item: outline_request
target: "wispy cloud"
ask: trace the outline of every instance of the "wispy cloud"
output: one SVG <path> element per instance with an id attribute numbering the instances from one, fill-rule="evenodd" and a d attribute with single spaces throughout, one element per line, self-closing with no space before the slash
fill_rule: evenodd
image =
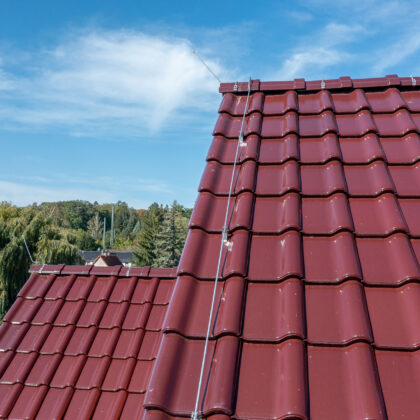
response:
<path id="1" fill-rule="evenodd" d="M 339 64 L 350 58 L 352 54 L 343 49 L 343 45 L 352 41 L 365 31 L 364 27 L 360 25 L 348 25 L 331 22 L 315 33 L 303 37 L 296 48 L 288 52 L 287 57 L 283 56 L 284 60 L 279 70 L 273 72 L 268 78 L 284 80 L 292 79 L 296 77 L 317 78 L 322 78 L 325 74 L 325 70 L 332 66 Z"/>
<path id="2" fill-rule="evenodd" d="M 31 58 L 31 67 L 21 76 L 0 69 L 0 89 L 4 90 L 0 97 L 0 124 L 4 126 L 23 125 L 37 128 L 48 126 L 63 126 L 79 134 L 91 130 L 112 131 L 116 128 L 126 133 L 130 130 L 152 132 L 159 130 L 168 122 L 187 110 L 207 111 L 214 108 L 219 99 L 217 92 L 218 84 L 192 53 L 192 46 L 189 39 L 148 35 L 144 33 L 124 30 L 114 31 L 95 30 L 83 32 L 68 38 L 49 51 L 34 53 Z M 205 59 L 217 74 L 225 76 L 228 70 L 212 56 L 211 45 L 205 48 Z"/>

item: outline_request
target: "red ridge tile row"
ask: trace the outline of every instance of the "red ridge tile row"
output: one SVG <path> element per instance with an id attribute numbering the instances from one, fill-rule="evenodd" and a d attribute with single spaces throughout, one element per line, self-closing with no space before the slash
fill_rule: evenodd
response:
<path id="1" fill-rule="evenodd" d="M 393 86 L 413 87 L 420 84 L 420 77 L 399 77 L 396 75 L 387 75 L 389 76 L 375 78 L 353 79 L 347 76 L 336 79 L 331 79 L 315 81 L 305 81 L 305 79 L 296 79 L 293 81 L 271 81 L 263 82 L 257 79 L 251 81 L 251 92 L 260 91 L 264 91 L 272 93 L 276 91 L 280 91 L 295 90 L 300 92 L 326 89 L 331 90 L 339 89 L 362 88 L 379 88 Z M 219 93 L 225 93 L 229 92 L 236 93 L 246 93 L 248 90 L 248 82 L 237 82 L 235 83 L 220 83 Z"/>

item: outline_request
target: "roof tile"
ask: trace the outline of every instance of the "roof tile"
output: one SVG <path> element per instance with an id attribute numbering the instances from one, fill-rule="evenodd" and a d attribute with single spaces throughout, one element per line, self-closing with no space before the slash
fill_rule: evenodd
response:
<path id="1" fill-rule="evenodd" d="M 354 231 L 354 229 L 352 217 L 348 200 L 345 194 L 337 193 L 325 198 L 315 198 L 310 197 L 302 198 L 302 216 L 303 232 L 306 234 L 321 234 L 328 235 L 336 233 L 342 230 Z"/>
<path id="2" fill-rule="evenodd" d="M 178 270 L 178 274 L 187 274 L 198 278 L 207 279 L 213 279 L 216 273 L 217 262 L 221 240 L 221 234 L 208 234 L 200 230 L 193 229 L 189 231 L 179 265 Z M 237 230 L 228 238 L 232 245 L 223 247 L 222 259 L 224 262 L 221 274 L 224 277 L 232 275 L 245 275 L 246 273 L 249 233 L 246 231 Z"/>
<path id="3" fill-rule="evenodd" d="M 48 325 L 39 326 L 37 325 L 31 325 L 19 345 L 17 346 L 16 351 L 24 353 L 37 352 L 39 351 L 50 332 L 52 326 Z"/>
<path id="4" fill-rule="evenodd" d="M 203 341 L 189 340 L 175 334 L 168 334 L 163 337 L 162 344 L 159 354 L 159 358 L 152 373 L 149 386 L 145 396 L 144 407 L 149 408 L 160 408 L 172 414 L 181 415 L 189 415 L 193 411 L 203 351 Z M 233 409 L 234 387 L 234 380 L 239 347 L 239 340 L 233 337 L 225 336 L 214 342 L 210 342 L 204 371 L 205 379 L 210 375 L 211 380 L 205 394 L 202 387 L 201 399 L 204 397 L 203 412 L 207 414 L 215 411 L 230 414 Z M 170 390 L 175 389 L 182 389 L 186 392 L 174 394 Z M 212 353 L 218 362 L 210 364 Z"/>
<path id="5" fill-rule="evenodd" d="M 292 133 L 298 134 L 299 130 L 298 125 L 298 116 L 296 112 L 291 111 L 279 117 L 267 116 L 263 118 L 261 130 L 261 137 L 275 138 L 282 137 Z"/>
<path id="6" fill-rule="evenodd" d="M 237 140 L 227 139 L 221 136 L 215 136 L 209 149 L 207 156 L 208 161 L 214 160 L 220 163 L 228 163 L 232 164 L 234 163 L 237 147 Z M 246 147 L 240 148 L 237 158 L 239 162 L 243 162 L 247 160 L 252 160 L 256 161 L 258 157 L 258 150 L 260 141 L 258 135 L 249 135 L 245 141 Z"/>
<path id="7" fill-rule="evenodd" d="M 369 103 L 372 112 L 377 113 L 390 113 L 395 111 L 401 108 L 407 108 L 407 104 L 405 102 L 398 89 L 394 88 L 390 88 L 382 92 L 367 92 L 366 97 Z"/>
<path id="8" fill-rule="evenodd" d="M 28 299 L 34 299 L 39 297 L 43 297 L 50 286 L 55 280 L 55 275 L 50 275 L 46 276 L 44 275 L 40 275 L 36 273 L 31 273 L 30 277 L 21 290 L 18 295 L 19 296 Z"/>
<path id="9" fill-rule="evenodd" d="M 137 360 L 131 378 L 131 380 L 128 386 L 128 392 L 137 392 L 142 393 L 146 392 L 151 373 L 153 364 L 153 361 Z"/>
<path id="10" fill-rule="evenodd" d="M 401 197 L 420 197 L 420 162 L 415 165 L 407 166 L 390 166 L 389 170 L 396 187 L 397 194 Z"/>
<path id="11" fill-rule="evenodd" d="M 102 357 L 88 357 L 81 372 L 76 384 L 76 389 L 83 389 L 88 390 L 94 388 L 100 389 L 111 362 L 111 358 L 107 356 Z"/>
<path id="12" fill-rule="evenodd" d="M 333 100 L 334 105 L 336 113 L 355 113 L 363 109 L 369 109 L 369 104 L 366 98 L 364 91 L 360 89 L 356 89 L 348 93 L 336 93 L 331 95 Z"/>
<path id="13" fill-rule="evenodd" d="M 303 238 L 303 250 L 305 265 L 305 278 L 307 281 L 321 283 L 335 283 L 340 282 L 346 279 L 362 279 L 362 274 L 360 268 L 355 242 L 352 234 L 345 232 L 341 232 L 331 237 L 315 236 L 308 236 Z M 325 265 L 325 261 L 330 262 Z"/>
<path id="14" fill-rule="evenodd" d="M 420 236 L 420 217 L 419 219 L 420 211 L 420 199 L 411 198 L 409 199 L 399 199 L 399 204 L 406 222 L 411 236 Z"/>
<path id="15" fill-rule="evenodd" d="M 201 228 L 208 232 L 221 232 L 223 228 L 228 197 L 215 196 L 210 193 L 203 192 L 199 195 L 190 220 L 189 228 Z M 252 194 L 245 192 L 231 199 L 228 212 L 228 225 L 230 232 L 238 228 L 250 229 L 254 199 Z"/>
<path id="16" fill-rule="evenodd" d="M 255 205 L 253 213 L 253 223 L 252 228 L 254 233 L 281 233 L 286 230 L 293 229 L 299 230 L 301 225 L 300 216 L 300 198 L 298 194 L 294 193 L 289 193 L 279 198 L 267 197 L 257 197 L 255 201 Z"/>
<path id="17" fill-rule="evenodd" d="M 145 332 L 143 329 L 137 329 L 135 330 L 122 330 L 120 334 L 113 354 L 113 358 L 120 359 L 118 358 L 125 359 L 131 357 L 136 358 L 138 354 L 143 341 L 144 336 Z"/>
<path id="18" fill-rule="evenodd" d="M 210 282 L 197 281 L 192 277 L 182 275 L 176 283 L 172 298 L 163 327 L 165 331 L 175 331 L 187 337 L 205 337 L 206 335 L 208 320 L 208 316 L 210 309 L 214 285 Z M 236 335 L 240 335 L 241 325 L 241 310 L 244 292 L 244 279 L 240 277 L 231 277 L 224 282 L 218 283 L 216 295 L 217 309 L 213 312 L 211 335 L 212 337 L 228 333 Z"/>
<path id="19" fill-rule="evenodd" d="M 296 337 L 305 338 L 305 324 L 303 307 L 304 303 L 303 290 L 303 282 L 298 279 L 292 278 L 279 284 L 271 283 L 249 283 L 246 298 L 244 325 L 243 335 L 244 339 L 252 341 L 274 342 L 282 340 L 289 337 Z M 264 305 L 260 304 L 264 301 Z"/>
<path id="20" fill-rule="evenodd" d="M 399 207 L 397 200 L 393 194 L 384 194 L 374 198 L 350 198 L 350 203 L 351 211 L 355 225 L 356 234 L 361 235 L 366 235 L 385 236 L 398 231 L 403 232 L 407 232 L 407 227 Z"/>
<path id="21" fill-rule="evenodd" d="M 319 115 L 303 115 L 299 116 L 299 132 L 300 136 L 305 137 L 309 137 L 322 136 L 331 132 L 336 134 L 338 130 L 336 120 L 333 113 L 330 111 L 326 111 Z"/>
<path id="22" fill-rule="evenodd" d="M 220 195 L 228 195 L 232 174 L 233 165 L 222 165 L 214 161 L 209 161 L 206 166 L 199 187 L 199 192 L 205 191 Z M 237 194 L 243 191 L 248 191 L 253 192 L 255 184 L 256 163 L 253 161 L 246 161 L 246 162 L 236 167 L 234 178 L 234 183 L 235 187 L 233 193 Z"/>
<path id="23" fill-rule="evenodd" d="M 120 334 L 120 329 L 115 327 L 110 329 L 98 329 L 93 342 L 89 350 L 88 354 L 90 357 L 94 357 L 111 356 L 113 352 Z"/>
<path id="24" fill-rule="evenodd" d="M 238 96 L 231 93 L 227 93 L 223 98 L 219 110 L 220 113 L 225 112 L 233 116 L 233 115 L 242 116 L 245 110 L 245 106 L 247 98 L 246 96 Z M 257 111 L 261 112 L 263 108 L 264 96 L 262 92 L 256 92 L 251 94 L 249 98 L 249 102 L 247 108 L 247 114 L 252 112 Z"/>
<path id="25" fill-rule="evenodd" d="M 337 136 L 334 134 L 328 134 L 321 137 L 305 138 L 301 138 L 300 141 L 301 163 L 323 163 L 328 161 L 332 159 L 341 159 L 341 154 L 338 142 Z"/>
<path id="26" fill-rule="evenodd" d="M 407 104 L 408 108 L 411 112 L 420 112 L 420 96 L 419 91 L 413 90 L 415 91 L 403 91 L 400 93 L 406 104 Z"/>
<path id="27" fill-rule="evenodd" d="M 94 284 L 95 278 L 94 276 L 78 276 L 74 282 L 66 297 L 66 301 L 76 301 L 81 299 L 86 300 Z"/>
<path id="28" fill-rule="evenodd" d="M 75 384 L 78 378 L 78 376 L 84 365 L 86 361 L 86 355 L 80 355 L 78 356 L 64 356 L 61 361 L 51 381 L 50 386 L 59 388 L 70 387 L 74 387 Z"/>
<path id="29" fill-rule="evenodd" d="M 379 375 L 380 375 L 383 394 L 388 416 L 388 418 L 417 418 L 420 414 L 420 407 L 418 403 L 418 374 L 420 367 L 420 352 L 405 352 L 376 350 L 376 357 Z"/>
<path id="30" fill-rule="evenodd" d="M 335 347 L 328 347 L 308 346 L 308 372 L 309 388 L 311 393 L 310 404 L 311 415 L 315 418 L 336 418 L 345 419 L 364 418 L 385 419 L 386 415 L 382 399 L 381 390 L 375 367 L 374 354 L 368 345 L 364 343 L 357 343 L 345 348 Z"/>
<path id="31" fill-rule="evenodd" d="M 10 350 L 15 350 L 23 338 L 25 334 L 29 328 L 29 324 L 23 324 L 17 325 L 4 322 L 0 326 L 0 351 L 2 352 Z"/>
<path id="32" fill-rule="evenodd" d="M 114 391 L 123 390 L 127 389 L 129 383 L 136 363 L 135 359 L 130 358 L 128 359 L 113 359 L 109 367 L 104 381 L 102 385 L 101 389 L 107 391 Z"/>
<path id="33" fill-rule="evenodd" d="M 334 107 L 331 96 L 329 92 L 325 90 L 322 90 L 314 94 L 303 95 L 299 95 L 299 114 L 318 114 L 325 110 L 333 110 Z"/>
<path id="34" fill-rule="evenodd" d="M 25 385 L 34 386 L 49 385 L 52 378 L 56 371 L 56 370 L 60 363 L 63 356 L 59 354 L 49 355 L 44 355 L 40 354 L 36 360 L 30 372 L 25 381 Z"/>
<path id="35" fill-rule="evenodd" d="M 415 279 L 420 281 L 420 268 L 410 243 L 407 236 L 401 233 L 397 233 L 387 238 L 356 238 L 357 246 L 363 273 L 363 281 L 369 284 L 376 285 L 397 285 Z"/>
<path id="36" fill-rule="evenodd" d="M 281 138 L 271 138 L 265 139 L 261 142 L 258 160 L 260 163 L 269 164 L 274 164 L 283 163 L 288 160 L 299 160 L 299 153 L 298 138 L 295 134 L 291 134 Z"/>
<path id="37" fill-rule="evenodd" d="M 298 98 L 296 92 L 292 91 L 289 91 L 279 95 L 269 95 L 265 97 L 264 104 L 264 111 L 263 109 L 265 115 L 281 115 L 289 111 L 298 111 Z"/>
<path id="38" fill-rule="evenodd" d="M 271 418 L 307 418 L 307 412 L 306 404 L 307 396 L 306 373 L 304 368 L 305 362 L 305 348 L 303 342 L 299 340 L 287 340 L 286 342 L 278 344 L 244 343 L 241 358 L 241 367 L 239 373 L 238 393 L 235 417 L 252 419 Z"/>
<path id="39" fill-rule="evenodd" d="M 294 161 L 288 161 L 280 166 L 264 165 L 259 166 L 257 179 L 256 192 L 259 195 L 280 195 L 292 191 L 300 191 L 299 174 L 299 165 Z"/>
<path id="40" fill-rule="evenodd" d="M 45 397 L 38 413 L 37 418 L 41 419 L 46 418 L 55 418 L 53 419 L 63 418 L 66 410 L 74 391 L 72 388 L 66 388 L 62 389 L 54 388 L 49 388 L 48 392 Z"/>
<path id="41" fill-rule="evenodd" d="M 419 130 L 407 110 L 403 109 L 398 111 L 393 114 L 372 114 L 373 119 L 377 127 L 380 136 L 402 136 L 410 132 L 415 132 Z"/>
<path id="42" fill-rule="evenodd" d="M 26 419 L 34 418 L 37 413 L 48 390 L 48 386 L 32 387 L 24 386 L 19 396 L 15 403 L 13 408 L 7 418 L 11 420 L 15 420 Z"/>
<path id="43" fill-rule="evenodd" d="M 4 418 L 6 419 L 13 408 L 22 390 L 23 386 L 20 384 L 8 385 L 4 384 L 0 384 L 0 417 Z"/>
<path id="44" fill-rule="evenodd" d="M 420 331 L 417 325 L 412 322 L 412 318 L 420 317 L 420 286 L 418 283 L 404 285 L 399 288 L 386 288 L 380 287 L 370 288 L 366 288 L 366 296 L 372 328 L 376 345 L 382 347 L 408 349 L 420 348 Z"/>
<path id="45" fill-rule="evenodd" d="M 362 136 L 370 132 L 375 133 L 377 132 L 377 128 L 370 112 L 366 110 L 362 110 L 356 114 L 336 114 L 336 123 L 338 127 L 338 132 L 340 136 L 349 137 L 355 137 Z"/>
<path id="46" fill-rule="evenodd" d="M 332 344 L 339 345 L 348 344 L 354 341 L 365 340 L 369 342 L 373 341 L 370 329 L 369 319 L 363 287 L 359 282 L 351 280 L 338 285 L 306 285 L 305 290 L 308 337 L 309 343 L 324 344 Z"/>
<path id="47" fill-rule="evenodd" d="M 301 166 L 302 194 L 307 195 L 317 195 L 326 196 L 338 191 L 346 192 L 347 188 L 342 165 L 340 162 L 332 161 L 323 165 L 315 165 Z"/>
<path id="48" fill-rule="evenodd" d="M 126 391 L 120 391 L 118 392 L 102 392 L 96 406 L 94 414 L 92 419 L 96 419 L 113 418 L 119 418 L 125 403 L 126 395 Z"/>
<path id="49" fill-rule="evenodd" d="M 380 143 L 376 134 L 367 134 L 361 137 L 339 137 L 340 146 L 343 157 L 343 161 L 347 164 L 364 164 L 372 162 L 375 160 L 385 160 L 385 155 L 381 145 L 383 145 L 383 138 L 381 138 L 381 143 Z"/>
<path id="50" fill-rule="evenodd" d="M 83 420 L 92 417 L 96 404 L 100 394 L 100 390 L 96 389 L 86 390 L 76 389 L 73 394 L 67 409 L 64 419 L 71 420 Z"/>
<path id="51" fill-rule="evenodd" d="M 403 137 L 383 137 L 380 139 L 382 147 L 386 154 L 388 162 L 394 164 L 410 164 L 415 162 L 420 159 L 420 136 L 416 133 L 410 133 Z"/>
<path id="52" fill-rule="evenodd" d="M 303 272 L 301 252 L 301 238 L 299 233 L 291 231 L 278 236 L 261 236 L 255 235 L 252 237 L 250 250 L 248 276 L 249 280 L 274 281 L 281 280 L 292 276 L 299 277 L 303 277 Z"/>
<path id="53" fill-rule="evenodd" d="M 359 196 L 375 196 L 385 192 L 394 192 L 395 188 L 386 166 L 381 160 L 368 165 L 364 165 L 344 166 L 344 170 L 348 188 L 350 195 Z"/>

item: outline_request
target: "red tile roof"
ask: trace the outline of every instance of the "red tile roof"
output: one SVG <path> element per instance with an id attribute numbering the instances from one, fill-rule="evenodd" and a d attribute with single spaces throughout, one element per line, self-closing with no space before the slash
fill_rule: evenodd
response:
<path id="1" fill-rule="evenodd" d="M 223 248 L 221 279 L 216 290 L 216 303 L 200 398 L 199 411 L 212 420 L 280 418 L 346 419 L 361 418 L 389 419 L 420 418 L 418 387 L 420 380 L 420 78 L 389 77 L 373 79 L 341 79 L 321 81 L 264 82 L 254 81 L 245 120 L 245 147 L 240 149 L 232 199 L 228 211 L 230 245 Z M 191 416 L 195 402 L 236 145 L 246 100 L 247 83 L 221 84 L 222 101 L 190 225 L 190 229 L 178 270 L 139 268 L 76 266 L 37 267 L 0 327 L 0 416 L 11 418 L 38 417 L 172 419 Z"/>
<path id="2" fill-rule="evenodd" d="M 83 266 L 33 266 L 31 276 L 21 291 L 16 301 L 5 317 L 0 328 L 0 418 L 63 418 L 75 419 L 100 418 L 141 418 L 144 411 L 142 403 L 162 336 L 162 325 L 175 281 L 176 269 L 105 267 Z"/>

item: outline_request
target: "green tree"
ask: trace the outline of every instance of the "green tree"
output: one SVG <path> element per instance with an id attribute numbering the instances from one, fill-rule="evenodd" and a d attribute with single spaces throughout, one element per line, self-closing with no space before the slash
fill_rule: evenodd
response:
<path id="1" fill-rule="evenodd" d="M 141 266 L 148 265 L 156 265 L 156 246 L 161 225 L 163 218 L 163 208 L 156 203 L 154 203 L 149 207 L 148 211 L 143 214 L 141 221 L 141 227 L 139 232 L 135 239 L 133 252 L 137 265 Z"/>
<path id="2" fill-rule="evenodd" d="M 175 200 L 170 208 L 165 211 L 161 229 L 158 235 L 157 242 L 157 265 L 161 267 L 172 267 L 178 265 L 179 260 L 181 255 L 186 236 L 188 220 L 183 216 L 182 207 Z"/>

